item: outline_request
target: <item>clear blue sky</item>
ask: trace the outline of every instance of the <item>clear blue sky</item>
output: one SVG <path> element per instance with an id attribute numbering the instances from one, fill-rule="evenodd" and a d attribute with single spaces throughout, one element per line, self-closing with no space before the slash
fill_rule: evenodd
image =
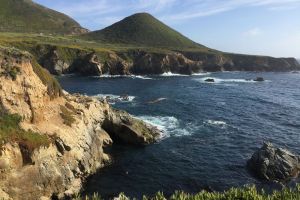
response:
<path id="1" fill-rule="evenodd" d="M 300 58 L 300 0 L 88 0 L 34 0 L 34 1 L 51 8 L 62 12 L 76 19 L 81 25 L 91 30 L 101 29 L 129 15 L 139 12 L 148 12 L 175 29 L 197 42 L 219 50 L 238 53 L 265 55 L 280 57 L 295 57 Z"/>

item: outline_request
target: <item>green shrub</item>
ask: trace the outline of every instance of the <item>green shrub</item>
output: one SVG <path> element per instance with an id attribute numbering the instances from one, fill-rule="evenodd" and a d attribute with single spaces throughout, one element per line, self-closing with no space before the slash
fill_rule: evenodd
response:
<path id="1" fill-rule="evenodd" d="M 61 106 L 60 109 L 61 107 L 61 112 L 60 114 L 63 120 L 64 120 L 64 124 L 66 124 L 66 125 L 71 127 L 74 122 L 75 122 L 75 118 L 73 117 L 74 113 L 68 110 L 65 106 Z"/>
<path id="2" fill-rule="evenodd" d="M 21 118 L 19 115 L 15 114 L 5 114 L 4 112 L 0 112 L 0 147 L 4 144 L 8 142 L 18 142 L 16 143 L 21 144 L 30 152 L 34 151 L 33 150 L 42 146 L 47 146 L 49 145 L 51 141 L 50 140 L 46 135 L 42 135 L 37 133 L 30 130 L 26 131 L 20 128 L 19 123 L 21 122 Z"/>
<path id="3" fill-rule="evenodd" d="M 4 69 L 4 70 L 1 74 L 7 77 L 11 77 L 13 79 L 11 80 L 16 80 L 18 74 L 20 74 L 20 68 L 16 66 L 7 65 L 3 67 Z"/>

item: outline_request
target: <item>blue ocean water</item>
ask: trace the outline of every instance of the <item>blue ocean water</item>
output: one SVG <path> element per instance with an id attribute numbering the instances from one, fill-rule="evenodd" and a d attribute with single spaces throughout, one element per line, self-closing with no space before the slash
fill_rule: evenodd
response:
<path id="1" fill-rule="evenodd" d="M 269 141 L 294 152 L 300 154 L 300 74 L 284 73 L 224 72 L 189 76 L 173 76 L 169 74 L 162 76 L 140 77 L 87 77 L 67 76 L 59 78 L 63 88 L 72 93 L 76 92 L 93 96 L 111 96 L 112 99 L 125 94 L 131 97 L 125 101 L 117 100 L 113 106 L 122 109 L 155 125 L 164 131 L 164 136 L 158 143 L 144 147 L 128 147 L 116 145 L 111 149 L 114 159 L 113 163 L 88 179 L 85 188 L 84 194 L 100 193 L 103 198 L 110 198 L 122 192 L 130 196 L 140 198 L 143 194 L 152 195 L 159 191 L 163 191 L 167 196 L 177 190 L 182 190 L 192 193 L 196 193 L 203 189 L 209 189 L 221 191 L 233 187 L 242 186 L 248 184 L 255 184 L 259 187 L 272 188 L 276 186 L 256 179 L 247 171 L 246 163 L 254 151 L 262 145 L 263 141 Z M 262 82 L 245 81 L 259 76 L 263 77 L 268 81 Z M 215 83 L 207 83 L 203 81 L 208 77 L 215 78 Z M 153 103 L 148 103 L 160 98 L 161 102 Z"/>

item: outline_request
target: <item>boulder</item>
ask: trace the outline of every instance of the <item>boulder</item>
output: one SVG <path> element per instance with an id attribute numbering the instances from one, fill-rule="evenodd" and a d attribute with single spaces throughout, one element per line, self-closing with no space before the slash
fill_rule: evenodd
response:
<path id="1" fill-rule="evenodd" d="M 298 177 L 300 170 L 300 157 L 284 149 L 275 147 L 270 143 L 264 143 L 264 145 L 257 151 L 253 154 L 250 160 L 248 160 L 247 166 L 252 172 L 260 178 L 271 181 L 277 181 L 282 182 L 290 180 L 292 178 Z"/>

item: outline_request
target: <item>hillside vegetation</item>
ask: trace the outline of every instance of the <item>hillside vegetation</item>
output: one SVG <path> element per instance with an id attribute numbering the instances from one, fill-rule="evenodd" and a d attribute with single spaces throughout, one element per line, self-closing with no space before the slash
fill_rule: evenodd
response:
<path id="1" fill-rule="evenodd" d="M 175 192 L 171 197 L 166 197 L 163 193 L 159 192 L 153 197 L 148 197 L 144 196 L 142 200 L 168 200 L 166 199 L 175 200 L 300 200 L 300 187 L 299 185 L 294 189 L 285 188 L 281 191 L 275 191 L 271 194 L 267 194 L 263 191 L 258 191 L 254 186 L 243 188 L 233 188 L 227 191 L 223 192 L 211 192 L 203 191 L 197 194 L 190 194 L 182 192 Z M 83 198 L 81 197 L 77 197 L 76 200 L 99 200 L 103 199 L 100 195 L 94 194 L 91 198 L 87 197 Z M 118 198 L 120 200 L 129 200 L 132 198 L 127 197 L 125 194 L 121 193 Z"/>
<path id="2" fill-rule="evenodd" d="M 66 15 L 39 5 L 30 0 L 0 0 L 0 32 L 21 32 L 36 33 L 59 34 L 77 34 L 87 32 L 76 21 Z"/>
<path id="3" fill-rule="evenodd" d="M 174 30 L 155 18 L 151 15 L 146 13 L 139 13 L 128 17 L 102 30 L 92 32 L 79 36 L 84 39 L 92 40 L 104 43 L 121 44 L 127 44 L 139 46 L 164 47 L 167 48 L 181 47 L 179 48 L 207 48 L 196 43 Z"/>

